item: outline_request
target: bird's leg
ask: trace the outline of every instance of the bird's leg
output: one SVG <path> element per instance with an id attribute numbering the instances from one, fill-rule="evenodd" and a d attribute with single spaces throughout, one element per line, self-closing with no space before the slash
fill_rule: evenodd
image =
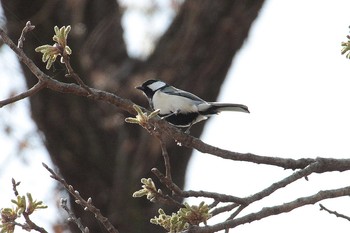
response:
<path id="1" fill-rule="evenodd" d="M 162 117 L 161 118 L 161 119 L 165 119 L 175 114 L 174 112 L 171 113 Z"/>
<path id="2" fill-rule="evenodd" d="M 189 127 L 184 131 L 184 133 L 189 134 L 190 132 L 190 128 L 192 127 L 193 123 L 191 123 Z"/>
<path id="3" fill-rule="evenodd" d="M 161 119 L 165 119 L 171 116 L 176 115 L 181 112 L 179 111 L 181 110 L 178 110 L 162 117 L 161 118 Z"/>

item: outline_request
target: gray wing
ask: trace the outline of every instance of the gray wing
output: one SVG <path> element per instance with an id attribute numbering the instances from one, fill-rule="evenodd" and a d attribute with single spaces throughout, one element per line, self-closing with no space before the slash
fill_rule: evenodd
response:
<path id="1" fill-rule="evenodd" d="M 181 96 L 195 101 L 202 102 L 207 102 L 197 96 L 189 92 L 184 91 L 171 86 L 166 86 L 162 91 L 165 93 L 175 95 Z"/>

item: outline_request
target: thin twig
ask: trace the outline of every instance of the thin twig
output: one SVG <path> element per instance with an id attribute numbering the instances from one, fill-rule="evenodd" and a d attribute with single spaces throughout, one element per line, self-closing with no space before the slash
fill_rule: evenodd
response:
<path id="1" fill-rule="evenodd" d="M 330 214 L 332 214 L 336 216 L 337 217 L 339 217 L 347 220 L 350 221 L 350 217 L 339 213 L 335 211 L 330 210 L 325 207 L 321 204 L 319 204 L 321 212 L 323 210 L 324 210 Z"/>
<path id="2" fill-rule="evenodd" d="M 159 140 L 160 142 L 161 147 L 162 155 L 164 159 L 164 163 L 166 172 L 165 175 L 166 173 L 166 178 L 169 178 L 167 179 L 172 180 L 171 171 L 170 161 L 169 156 L 167 151 L 165 142 L 164 142 L 161 137 Z"/>
<path id="3" fill-rule="evenodd" d="M 184 197 L 199 197 L 212 198 L 215 200 L 222 202 L 232 202 L 240 204 L 246 204 L 246 200 L 244 198 L 240 198 L 235 196 L 229 195 L 213 192 L 204 191 L 200 190 L 200 191 L 189 190 L 187 191 L 182 191 L 181 196 Z"/>
<path id="4" fill-rule="evenodd" d="M 219 207 L 217 207 L 210 212 L 212 216 L 213 216 L 226 212 L 233 210 L 233 209 L 238 207 L 239 205 L 240 207 L 240 204 L 234 203 L 230 204 L 229 204 L 225 206 Z"/>
<path id="5" fill-rule="evenodd" d="M 0 108 L 1 108 L 6 105 L 13 103 L 28 97 L 31 96 L 32 96 L 44 88 L 45 88 L 45 83 L 39 80 L 33 87 L 28 90 L 17 95 L 6 99 L 1 101 L 0 102 Z"/>
<path id="6" fill-rule="evenodd" d="M 79 192 L 72 187 L 74 186 L 69 185 L 64 179 L 57 174 L 49 167 L 44 163 L 42 163 L 42 164 L 46 170 L 47 170 L 51 173 L 51 177 L 63 185 L 66 190 L 74 197 L 76 203 L 80 205 L 84 208 L 85 211 L 89 211 L 94 214 L 95 218 L 102 223 L 102 224 L 108 232 L 113 233 L 119 233 L 119 232 L 111 223 L 108 218 L 104 217 L 101 213 L 100 210 L 93 205 L 91 197 L 86 200 L 80 196 Z"/>
<path id="7" fill-rule="evenodd" d="M 165 172 L 165 177 L 171 181 L 172 182 L 171 168 L 170 164 L 170 160 L 168 152 L 166 146 L 166 144 L 162 136 L 162 133 L 158 130 L 156 129 L 151 131 L 149 129 L 148 131 L 156 137 L 159 141 L 161 148 L 162 155 L 164 160 Z M 151 129 L 154 129 L 154 127 L 151 127 Z"/>
<path id="8" fill-rule="evenodd" d="M 156 200 L 161 203 L 170 205 L 175 206 L 179 208 L 181 208 L 185 207 L 185 206 L 171 197 L 171 196 L 157 192 L 154 194 L 158 197 L 157 198 Z M 163 173 L 162 173 L 156 168 L 150 169 L 166 187 L 172 191 L 165 182 L 167 182 L 164 180 L 166 180 L 175 185 L 171 180 L 165 177 Z"/>
<path id="9" fill-rule="evenodd" d="M 246 206 L 247 205 L 243 205 L 239 206 L 239 208 L 231 214 L 231 216 L 226 220 L 230 220 L 235 218 Z"/>
<path id="10" fill-rule="evenodd" d="M 174 182 L 169 179 L 162 173 L 156 168 L 153 168 L 151 171 L 155 174 L 160 181 L 162 183 L 176 195 L 182 197 L 186 198 L 187 197 L 200 197 L 211 198 L 217 201 L 224 202 L 234 202 L 240 204 L 246 204 L 246 203 L 245 199 L 229 195 L 221 194 L 213 192 L 201 191 L 192 191 L 194 190 L 185 191 L 181 190 Z"/>
<path id="11" fill-rule="evenodd" d="M 221 201 L 214 200 L 213 203 L 212 203 L 208 205 L 209 209 L 212 209 L 216 207 L 220 202 Z"/>
<path id="12" fill-rule="evenodd" d="M 68 55 L 64 53 L 62 55 L 64 63 L 68 72 L 68 74 L 67 76 L 71 77 L 82 87 L 91 95 L 93 94 L 93 93 L 89 87 L 84 83 L 77 73 L 75 73 L 73 68 L 72 67 L 70 63 L 70 59 Z"/>
<path id="13" fill-rule="evenodd" d="M 155 174 L 160 181 L 162 183 L 170 190 L 175 194 L 179 196 L 181 196 L 182 191 L 183 192 L 173 181 L 168 178 L 156 168 L 152 168 L 151 171 L 154 175 Z"/>
<path id="14" fill-rule="evenodd" d="M 283 188 L 288 185 L 299 179 L 300 179 L 320 169 L 323 165 L 322 163 L 316 162 L 303 169 L 295 172 L 291 175 L 279 181 L 274 183 L 268 187 L 254 194 L 243 199 L 245 204 L 250 204 L 257 201 L 262 199 L 270 195 L 279 189 Z"/>
<path id="15" fill-rule="evenodd" d="M 21 185 L 20 184 L 20 182 L 16 182 L 14 178 L 12 178 L 12 185 L 15 197 L 16 197 L 20 194 L 19 193 L 17 189 L 17 186 Z"/>
<path id="16" fill-rule="evenodd" d="M 36 26 L 32 25 L 30 21 L 28 21 L 22 31 L 19 40 L 18 38 L 18 42 L 17 47 L 21 49 L 22 49 L 24 44 L 25 38 L 25 34 L 29 32 L 30 31 L 32 31 L 35 27 Z"/>
<path id="17" fill-rule="evenodd" d="M 84 226 L 81 221 L 81 219 L 76 217 L 74 213 L 70 209 L 67 205 L 67 199 L 63 198 L 61 198 L 60 201 L 60 206 L 68 213 L 69 217 L 69 221 L 74 222 L 78 227 L 82 233 L 89 233 L 89 231 L 88 227 L 84 227 Z"/>

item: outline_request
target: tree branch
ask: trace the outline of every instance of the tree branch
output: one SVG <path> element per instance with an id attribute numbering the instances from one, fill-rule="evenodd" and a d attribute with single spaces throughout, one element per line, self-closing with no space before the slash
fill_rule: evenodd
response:
<path id="1" fill-rule="evenodd" d="M 32 31 L 35 27 L 33 24 L 32 26 L 30 21 L 28 21 L 22 31 L 20 37 L 18 41 L 17 47 L 21 49 L 23 48 L 24 43 L 25 39 L 25 35 L 30 31 Z"/>
<path id="2" fill-rule="evenodd" d="M 37 225 L 30 219 L 29 214 L 25 211 L 22 213 L 24 218 L 26 221 L 26 222 L 30 228 L 31 229 L 32 229 L 41 233 L 48 233 L 45 229 Z"/>
<path id="3" fill-rule="evenodd" d="M 166 169 L 165 175 L 166 173 L 165 177 L 171 181 L 172 181 L 171 170 L 170 161 L 168 153 L 166 146 L 166 144 L 161 135 L 157 134 L 156 135 L 160 143 L 161 147 L 162 155 L 164 159 L 165 171 Z"/>
<path id="4" fill-rule="evenodd" d="M 227 212 L 232 210 L 240 206 L 240 204 L 234 203 L 233 204 L 229 204 L 225 206 L 219 207 L 218 207 L 214 209 L 210 212 L 212 215 L 213 216 L 220 214 L 224 212 Z"/>
<path id="5" fill-rule="evenodd" d="M 332 214 L 336 216 L 337 217 L 339 217 L 347 220 L 350 221 L 350 217 L 347 216 L 339 213 L 335 211 L 330 210 L 325 207 L 321 204 L 319 204 L 321 212 L 323 210 L 324 210 L 330 214 Z"/>
<path id="6" fill-rule="evenodd" d="M 266 207 L 259 211 L 254 213 L 248 214 L 242 217 L 230 220 L 210 226 L 200 227 L 194 226 L 187 232 L 204 233 L 210 233 L 222 230 L 229 228 L 234 228 L 234 227 L 262 219 L 273 215 L 277 215 L 283 213 L 289 212 L 299 207 L 307 205 L 314 204 L 322 200 L 327 199 L 350 195 L 350 186 L 332 190 L 320 191 L 313 195 L 296 199 L 295 200 L 281 205 L 277 205 L 272 207 Z"/>
<path id="7" fill-rule="evenodd" d="M 81 218 L 77 218 L 74 213 L 70 209 L 67 205 L 67 199 L 61 198 L 60 201 L 60 206 L 68 213 L 69 217 L 69 219 L 68 220 L 75 223 L 78 227 L 81 232 L 84 233 L 89 233 L 89 229 L 83 225 L 80 219 Z"/>
<path id="8" fill-rule="evenodd" d="M 68 72 L 67 76 L 71 77 L 82 87 L 83 87 L 91 96 L 92 92 L 88 86 L 84 83 L 77 73 L 74 72 L 74 70 L 71 65 L 70 62 L 69 56 L 65 53 L 62 54 L 64 55 L 62 55 L 65 66 Z"/>
<path id="9" fill-rule="evenodd" d="M 250 204 L 257 201 L 262 199 L 270 195 L 277 190 L 282 188 L 301 178 L 305 177 L 316 171 L 320 169 L 320 167 L 324 164 L 317 162 L 314 163 L 305 168 L 295 172 L 291 175 L 285 178 L 280 181 L 273 183 L 272 185 L 265 189 L 250 196 L 243 199 L 245 204 Z"/>
<path id="10" fill-rule="evenodd" d="M 33 87 L 28 90 L 17 95 L 4 100 L 1 100 L 0 103 L 0 108 L 1 108 L 6 105 L 13 103 L 28 97 L 31 96 L 32 96 L 41 90 L 46 87 L 45 83 L 39 80 Z"/>
<path id="11" fill-rule="evenodd" d="M 119 233 L 119 232 L 111 223 L 108 219 L 101 214 L 100 210 L 93 205 L 91 197 L 86 200 L 80 196 L 79 192 L 76 190 L 74 190 L 73 186 L 69 185 L 63 178 L 58 175 L 50 168 L 44 163 L 42 163 L 42 164 L 46 170 L 47 170 L 51 173 L 51 177 L 63 185 L 66 190 L 74 197 L 76 203 L 80 205 L 84 208 L 85 211 L 89 211 L 94 214 L 95 218 L 102 224 L 109 233 Z"/>

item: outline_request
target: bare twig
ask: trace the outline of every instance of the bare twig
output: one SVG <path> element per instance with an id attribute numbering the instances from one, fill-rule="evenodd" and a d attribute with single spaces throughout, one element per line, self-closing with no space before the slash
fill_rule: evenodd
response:
<path id="1" fill-rule="evenodd" d="M 208 205 L 209 209 L 212 209 L 216 207 L 220 202 L 220 201 L 215 200 L 210 204 Z"/>
<path id="2" fill-rule="evenodd" d="M 101 213 L 100 210 L 93 205 L 91 197 L 86 200 L 80 196 L 79 192 L 72 187 L 74 186 L 69 185 L 65 180 L 58 175 L 49 167 L 44 163 L 42 163 L 42 164 L 46 170 L 48 170 L 51 174 L 51 178 L 55 179 L 56 180 L 63 185 L 66 190 L 74 197 L 76 203 L 82 206 L 83 207 L 85 211 L 89 211 L 94 214 L 95 218 L 103 225 L 108 232 L 113 233 L 119 233 L 119 232 L 111 223 L 108 218 L 104 217 Z"/>
<path id="3" fill-rule="evenodd" d="M 190 190 L 188 191 L 183 191 L 181 194 L 181 196 L 186 197 L 199 197 L 212 198 L 215 200 L 222 202 L 232 202 L 245 205 L 246 204 L 245 199 L 237 197 L 230 195 L 223 194 L 214 192 L 202 191 L 196 191 Z"/>
<path id="4" fill-rule="evenodd" d="M 159 140 L 160 140 L 161 149 L 164 160 L 164 163 L 166 171 L 166 178 L 169 178 L 167 179 L 172 180 L 171 171 L 170 161 L 169 156 L 167 151 L 165 142 L 160 138 Z"/>
<path id="5" fill-rule="evenodd" d="M 218 207 L 214 209 L 210 212 L 212 215 L 213 216 L 220 214 L 224 212 L 227 212 L 232 210 L 240 206 L 240 204 L 234 203 L 230 204 L 229 204 L 225 206 L 219 207 Z"/>
<path id="6" fill-rule="evenodd" d="M 240 205 L 238 209 L 237 207 L 237 210 L 233 212 L 229 218 L 227 220 L 233 219 L 248 205 L 241 205 L 241 207 Z"/>
<path id="7" fill-rule="evenodd" d="M 295 172 L 291 175 L 279 181 L 274 183 L 270 186 L 264 189 L 263 190 L 243 199 L 245 204 L 250 204 L 257 201 L 262 199 L 268 196 L 277 190 L 282 188 L 290 184 L 295 181 L 304 177 L 320 169 L 323 165 L 322 163 L 316 162 L 303 169 Z"/>
<path id="8" fill-rule="evenodd" d="M 165 172 L 165 177 L 172 182 L 171 169 L 169 155 L 167 150 L 165 141 L 164 141 L 162 133 L 157 129 L 154 129 L 154 127 L 150 128 L 153 129 L 154 133 L 152 133 L 149 129 L 148 131 L 156 137 L 159 141 L 161 147 L 162 155 L 164 160 Z"/>
<path id="9" fill-rule="evenodd" d="M 16 197 L 20 194 L 19 193 L 17 189 L 17 186 L 21 185 L 20 184 L 20 182 L 16 182 L 14 178 L 12 178 L 12 185 L 15 197 Z"/>
<path id="10" fill-rule="evenodd" d="M 330 214 L 332 214 L 336 216 L 337 217 L 339 217 L 347 220 L 350 221 L 350 217 L 339 213 L 335 211 L 330 210 L 322 205 L 323 204 L 319 204 L 321 212 L 323 210 L 324 210 Z"/>
<path id="11" fill-rule="evenodd" d="M 44 88 L 45 88 L 45 83 L 39 80 L 37 84 L 36 84 L 31 88 L 30 89 L 15 96 L 8 98 L 4 100 L 0 101 L 0 108 L 4 106 L 18 101 L 28 97 L 31 96 L 32 96 Z"/>
<path id="12" fill-rule="evenodd" d="M 64 63 L 68 72 L 68 74 L 67 76 L 71 77 L 82 87 L 91 95 L 93 94 L 93 93 L 89 87 L 84 83 L 77 73 L 75 73 L 73 68 L 72 67 L 70 63 L 70 60 L 68 55 L 64 53 L 62 56 L 63 58 Z"/>
<path id="13" fill-rule="evenodd" d="M 173 181 L 169 179 L 162 173 L 156 168 L 151 169 L 151 170 L 153 174 L 154 173 L 160 181 L 162 183 L 170 190 L 175 194 L 178 195 L 182 193 L 182 191 Z"/>
<path id="14" fill-rule="evenodd" d="M 67 205 L 67 199 L 63 198 L 61 198 L 60 202 L 60 206 L 68 213 L 69 217 L 69 221 L 74 222 L 78 227 L 82 233 L 89 233 L 89 229 L 82 224 L 81 219 L 76 217 L 74 213 L 71 211 Z"/>
<path id="15" fill-rule="evenodd" d="M 32 25 L 30 21 L 28 21 L 23 29 L 21 33 L 21 35 L 18 41 L 17 47 L 21 49 L 22 49 L 24 44 L 25 38 L 25 34 L 29 32 L 30 31 L 32 31 L 35 27 L 36 26 Z"/>
<path id="16" fill-rule="evenodd" d="M 242 198 L 235 197 L 230 195 L 221 194 L 213 192 L 201 191 L 191 191 L 193 190 L 188 191 L 184 191 L 180 189 L 177 185 L 161 173 L 158 169 L 154 168 L 151 170 L 157 177 L 166 187 L 174 192 L 174 194 L 185 198 L 188 197 L 200 197 L 211 198 L 217 201 L 224 202 L 233 202 L 241 204 L 246 204 L 244 199 Z"/>

